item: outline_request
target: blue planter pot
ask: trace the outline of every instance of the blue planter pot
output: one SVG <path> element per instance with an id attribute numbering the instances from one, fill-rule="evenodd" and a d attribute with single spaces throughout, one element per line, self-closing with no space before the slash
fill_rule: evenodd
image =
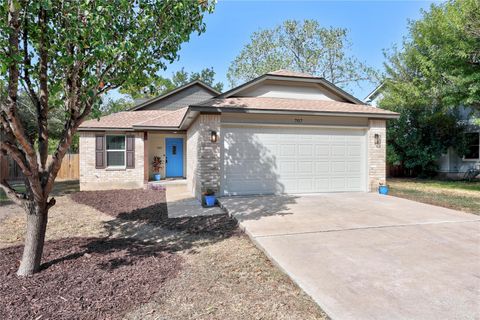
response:
<path id="1" fill-rule="evenodd" d="M 204 197 L 205 199 L 205 203 L 207 207 L 213 207 L 215 204 L 216 200 L 216 196 L 214 195 L 206 195 Z"/>
<path id="2" fill-rule="evenodd" d="M 379 186 L 379 194 L 386 195 L 388 194 L 389 190 L 388 186 L 382 185 L 383 186 Z"/>
<path id="3" fill-rule="evenodd" d="M 160 181 L 161 179 L 161 174 L 159 173 L 155 173 L 157 174 L 153 174 L 153 180 L 156 181 Z"/>

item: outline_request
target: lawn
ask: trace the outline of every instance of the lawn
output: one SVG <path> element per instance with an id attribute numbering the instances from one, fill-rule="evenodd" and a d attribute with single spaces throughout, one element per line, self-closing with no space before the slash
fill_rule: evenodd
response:
<path id="1" fill-rule="evenodd" d="M 52 193 L 52 195 L 56 196 L 63 195 L 79 191 L 79 185 L 78 180 L 71 180 L 69 181 L 56 181 Z M 15 190 L 21 193 L 25 192 L 25 187 L 23 182 L 14 182 L 10 184 Z M 11 202 L 2 190 L 0 188 L 0 206 L 10 204 Z"/>
<path id="2" fill-rule="evenodd" d="M 327 319 L 323 311 L 286 276 L 270 263 L 263 253 L 256 248 L 227 215 L 189 218 L 168 218 L 164 192 L 149 190 L 117 190 L 96 192 L 78 192 L 57 197 L 57 205 L 51 209 L 42 271 L 33 277 L 19 279 L 15 274 L 21 254 L 24 226 L 24 215 L 21 209 L 10 204 L 0 208 L 11 212 L 0 223 L 0 290 L 1 294 L 0 319 L 47 319 L 51 318 L 62 319 L 80 318 L 85 319 Z"/>
<path id="3" fill-rule="evenodd" d="M 480 182 L 452 181 L 428 179 L 410 179 L 390 178 L 387 182 L 390 187 L 390 195 L 439 206 L 476 214 L 480 214 Z"/>

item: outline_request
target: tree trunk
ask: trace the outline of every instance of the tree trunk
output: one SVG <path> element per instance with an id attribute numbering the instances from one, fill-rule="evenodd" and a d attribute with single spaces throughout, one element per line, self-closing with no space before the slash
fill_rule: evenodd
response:
<path id="1" fill-rule="evenodd" d="M 39 271 L 42 257 L 48 217 L 48 211 L 46 202 L 40 204 L 33 202 L 29 202 L 25 207 L 27 214 L 27 226 L 24 249 L 22 259 L 16 275 L 23 276 L 27 276 Z"/>

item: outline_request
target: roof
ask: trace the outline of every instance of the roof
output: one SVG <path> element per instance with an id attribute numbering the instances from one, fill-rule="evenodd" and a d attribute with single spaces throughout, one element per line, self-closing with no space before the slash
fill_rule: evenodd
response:
<path id="1" fill-rule="evenodd" d="M 195 85 L 199 85 L 203 87 L 207 90 L 211 92 L 216 96 L 220 94 L 220 92 L 205 83 L 200 80 L 195 80 L 191 82 L 179 87 L 160 96 L 150 99 L 139 104 L 130 109 L 132 111 L 141 109 L 153 103 L 155 103 L 166 98 L 186 89 Z"/>
<path id="2" fill-rule="evenodd" d="M 196 107 L 216 108 L 220 110 L 227 109 L 235 111 L 235 109 L 242 110 L 257 110 L 309 112 L 328 113 L 357 114 L 393 117 L 397 117 L 398 113 L 376 108 L 368 105 L 363 105 L 327 100 L 312 100 L 302 99 L 280 98 L 254 97 L 233 97 L 231 98 L 215 98 L 197 105 Z"/>
<path id="3" fill-rule="evenodd" d="M 377 86 L 374 90 L 367 95 L 364 99 L 365 102 L 369 102 L 375 99 L 381 92 L 384 85 L 383 81 L 381 84 Z"/>
<path id="4" fill-rule="evenodd" d="M 180 124 L 187 111 L 188 108 L 183 108 L 181 109 L 172 111 L 170 110 L 149 110 L 129 111 L 125 111 L 112 114 L 96 119 L 85 121 L 79 128 L 80 130 L 99 129 L 133 129 L 138 126 L 141 127 L 177 128 Z"/>
<path id="5" fill-rule="evenodd" d="M 269 75 L 286 76 L 290 77 L 294 77 L 313 78 L 318 78 L 320 77 L 316 77 L 310 74 L 298 72 L 293 71 L 284 69 L 281 69 L 274 71 L 266 73 Z"/>
<path id="6" fill-rule="evenodd" d="M 179 127 L 188 110 L 188 106 L 184 108 L 169 112 L 167 114 L 142 122 L 134 124 L 134 127 Z"/>
<path id="7" fill-rule="evenodd" d="M 327 80 L 323 78 L 304 73 L 296 72 L 288 70 L 282 69 L 267 73 L 249 81 L 241 85 L 231 89 L 217 96 L 216 98 L 228 98 L 235 95 L 244 90 L 266 80 L 288 80 L 306 82 L 310 82 L 319 84 L 325 87 L 335 93 L 335 94 L 349 102 L 356 104 L 363 104 L 363 102 L 337 86 Z"/>

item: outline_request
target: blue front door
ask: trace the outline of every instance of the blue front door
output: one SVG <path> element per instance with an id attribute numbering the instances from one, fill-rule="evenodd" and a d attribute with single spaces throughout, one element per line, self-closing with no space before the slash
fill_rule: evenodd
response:
<path id="1" fill-rule="evenodd" d="M 166 138 L 165 145 L 166 143 L 166 177 L 183 177 L 183 138 Z"/>

